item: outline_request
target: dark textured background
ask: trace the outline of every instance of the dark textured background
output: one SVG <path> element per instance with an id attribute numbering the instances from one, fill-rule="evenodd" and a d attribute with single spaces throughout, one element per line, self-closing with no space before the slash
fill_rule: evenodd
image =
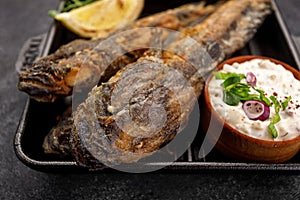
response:
<path id="1" fill-rule="evenodd" d="M 19 51 L 27 38 L 46 32 L 53 20 L 47 15 L 47 10 L 56 8 L 59 0 L 1 0 L 0 13 L 0 72 L 1 76 L 0 83 L 0 193 L 0 199 L 197 199 L 201 198 L 206 199 L 242 199 L 246 198 L 257 199 L 300 199 L 300 175 L 285 175 L 262 173 L 243 173 L 239 171 L 225 172 L 200 172 L 196 174 L 48 174 L 35 171 L 25 166 L 17 159 L 13 150 L 13 139 L 27 96 L 16 89 L 16 76 L 14 66 Z M 286 12 L 286 17 L 293 18 L 300 14 L 300 0 L 282 1 L 285 8 L 294 12 Z M 300 15 L 297 20 L 288 19 L 295 33 L 300 33 Z"/>

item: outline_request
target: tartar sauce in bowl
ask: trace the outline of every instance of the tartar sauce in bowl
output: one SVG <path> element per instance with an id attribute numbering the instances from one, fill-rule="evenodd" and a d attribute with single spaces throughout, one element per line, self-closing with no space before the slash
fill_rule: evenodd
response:
<path id="1" fill-rule="evenodd" d="M 289 140 L 300 136 L 300 81 L 295 78 L 292 72 L 286 69 L 281 65 L 273 62 L 267 59 L 254 59 L 241 63 L 234 63 L 231 65 L 225 64 L 219 72 L 237 74 L 242 74 L 246 76 L 250 73 L 255 80 L 255 87 L 250 84 L 249 88 L 250 89 L 249 94 L 261 95 L 258 91 L 263 91 L 262 95 L 268 99 L 269 103 L 269 117 L 264 120 L 250 119 L 245 112 L 243 105 L 246 100 L 242 100 L 236 105 L 230 105 L 224 102 L 224 86 L 221 86 L 225 79 L 218 79 L 214 76 L 210 81 L 208 87 L 209 95 L 213 109 L 219 114 L 221 118 L 227 122 L 230 126 L 251 137 L 265 140 L 280 141 Z M 273 123 L 277 133 L 275 137 L 270 132 L 269 126 Z M 249 84 L 245 78 L 240 81 L 241 85 L 249 85 Z M 274 119 L 278 114 L 279 116 L 279 121 Z M 278 103 L 277 108 L 272 98 Z"/>

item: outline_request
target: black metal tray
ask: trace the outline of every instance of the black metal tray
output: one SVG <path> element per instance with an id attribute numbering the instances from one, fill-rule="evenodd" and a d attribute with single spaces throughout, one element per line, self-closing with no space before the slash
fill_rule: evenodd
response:
<path id="1" fill-rule="evenodd" d="M 67 99 L 52 103 L 41 103 L 28 99 L 19 123 L 14 142 L 14 147 L 17 157 L 26 165 L 34 169 L 46 172 L 68 172 L 73 171 L 86 172 L 84 168 L 80 167 L 70 158 L 63 158 L 59 156 L 52 155 L 48 155 L 43 152 L 42 145 L 44 137 L 57 122 L 56 117 L 62 114 L 68 103 Z M 250 163 L 242 162 L 228 158 L 214 150 L 207 156 L 202 159 L 198 159 L 199 150 L 203 139 L 200 129 L 198 134 L 191 146 L 177 161 L 161 170 L 162 171 L 184 172 L 220 170 L 263 171 L 300 172 L 300 152 L 291 160 L 286 163 L 280 164 Z M 284 24 L 280 14 L 274 2 L 274 13 L 267 18 L 255 36 L 246 47 L 239 51 L 233 56 L 242 55 L 261 55 L 271 57 L 285 62 L 299 69 L 298 61 L 299 59 L 295 53 L 293 53 L 295 48 L 289 39 L 289 33 Z M 61 45 L 66 43 L 77 37 L 65 29 L 58 23 L 54 23 L 47 34 L 40 35 L 29 39 L 25 44 L 16 63 L 17 71 L 22 71 L 25 64 L 33 61 L 35 57 L 44 56 L 54 51 Z M 177 6 L 189 1 L 150 0 L 146 1 L 145 9 L 142 14 L 143 16 Z M 113 170 L 105 167 L 101 172 Z M 153 163 L 153 165 L 161 165 L 166 163 Z"/>

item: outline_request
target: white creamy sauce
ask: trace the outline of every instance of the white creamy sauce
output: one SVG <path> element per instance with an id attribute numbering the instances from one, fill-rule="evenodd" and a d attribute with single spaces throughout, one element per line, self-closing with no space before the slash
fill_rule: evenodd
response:
<path id="1" fill-rule="evenodd" d="M 220 114 L 220 116 L 232 126 L 245 134 L 252 137 L 262 139 L 280 141 L 294 138 L 300 135 L 300 81 L 294 78 L 293 74 L 282 66 L 274 63 L 268 60 L 254 59 L 240 64 L 236 63 L 232 65 L 224 65 L 222 72 L 228 72 L 241 73 L 246 75 L 248 72 L 252 72 L 257 78 L 256 88 L 264 90 L 267 97 L 274 96 L 281 102 L 291 95 L 292 99 L 285 111 L 280 111 L 280 115 L 281 119 L 275 126 L 278 132 L 278 138 L 273 138 L 269 132 L 267 127 L 270 123 L 270 119 L 264 121 L 248 119 L 242 107 L 241 101 L 238 106 L 230 106 L 223 102 L 223 89 L 220 85 L 225 80 L 216 80 L 214 77 L 210 82 L 208 87 L 209 93 L 213 108 Z M 275 114 L 274 106 L 270 106 L 270 118 Z"/>

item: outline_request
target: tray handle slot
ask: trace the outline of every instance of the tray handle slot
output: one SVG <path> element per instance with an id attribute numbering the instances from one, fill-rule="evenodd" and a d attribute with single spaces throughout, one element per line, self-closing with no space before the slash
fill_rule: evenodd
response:
<path id="1" fill-rule="evenodd" d="M 37 58 L 42 56 L 43 48 L 45 44 L 47 36 L 47 34 L 45 33 L 40 35 L 31 37 L 30 38 L 26 40 L 19 53 L 17 60 L 15 64 L 15 68 L 18 75 L 25 71 L 28 65 L 29 66 L 33 64 L 33 63 Z"/>

